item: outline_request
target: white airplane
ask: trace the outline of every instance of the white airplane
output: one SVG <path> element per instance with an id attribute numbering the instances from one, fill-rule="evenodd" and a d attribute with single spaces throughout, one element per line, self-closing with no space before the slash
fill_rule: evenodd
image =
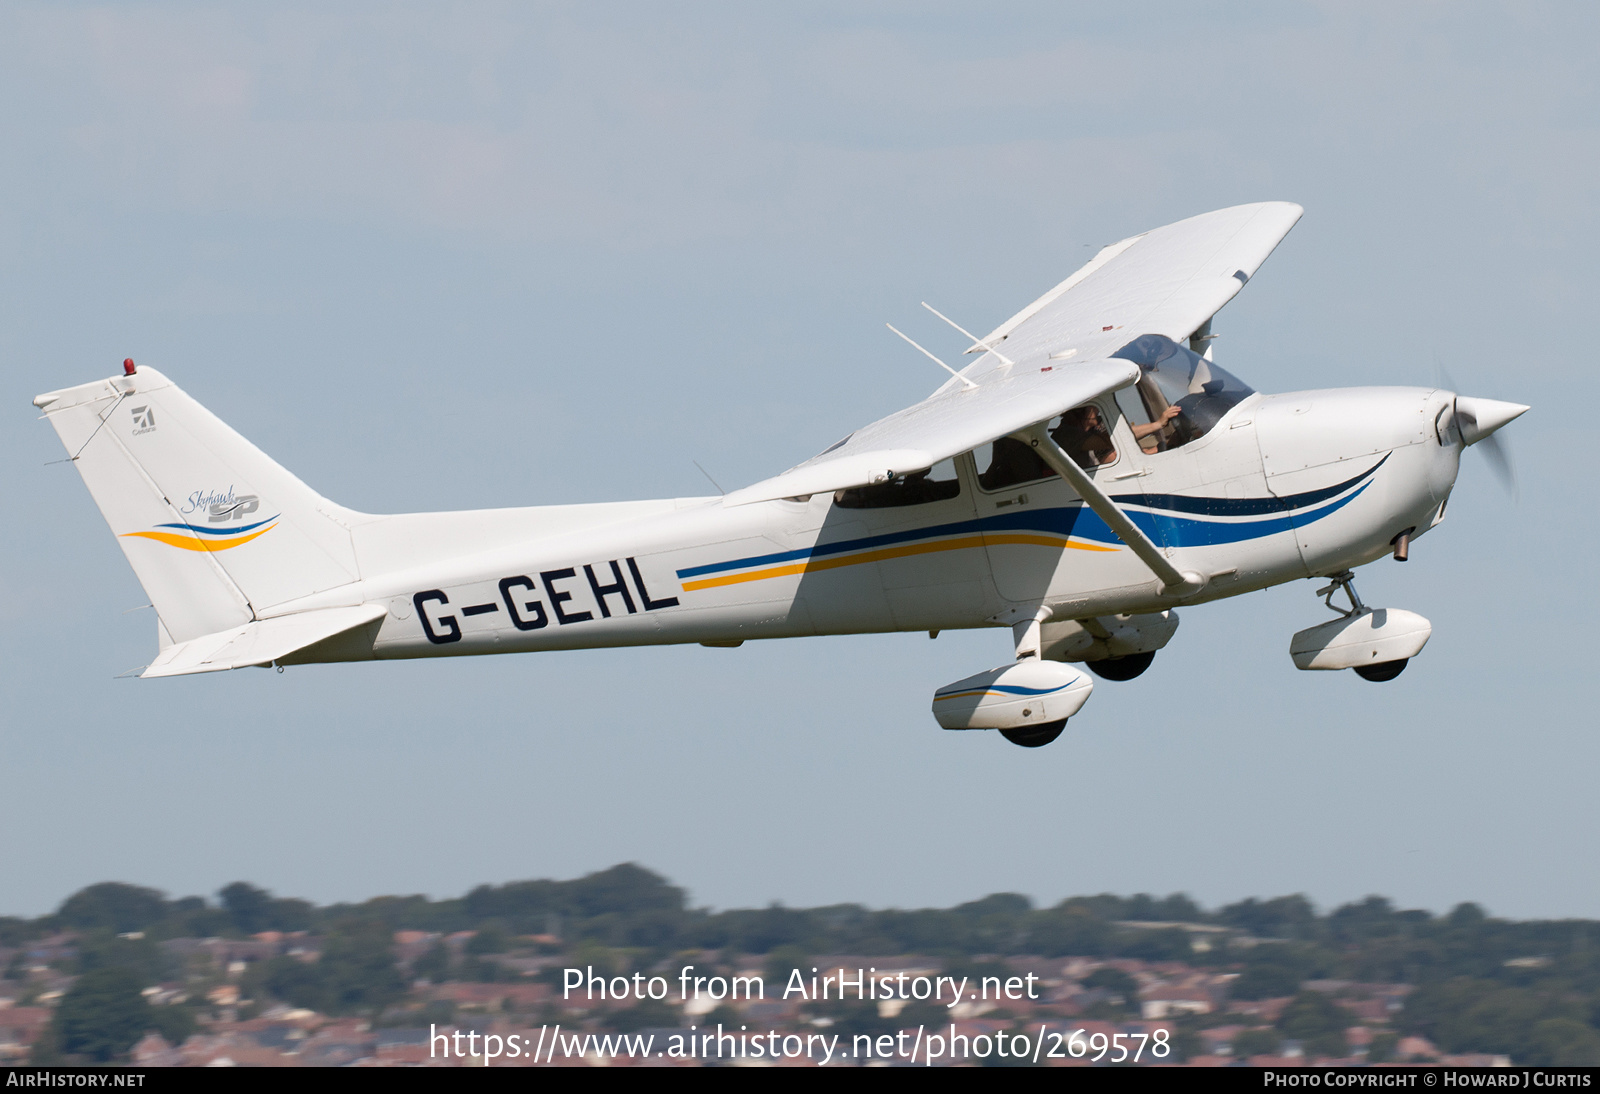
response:
<path id="1" fill-rule="evenodd" d="M 723 496 L 401 515 L 364 515 L 321 497 L 154 370 L 125 362 L 123 375 L 49 393 L 33 400 L 55 428 L 158 613 L 159 652 L 144 678 L 259 666 L 676 643 L 734 646 L 759 637 L 1009 627 L 1015 659 L 935 691 L 932 712 L 945 729 L 993 729 L 1026 748 L 1051 742 L 1089 697 L 1093 684 L 1078 664 L 1111 681 L 1139 676 L 1179 626 L 1175 609 L 1309 577 L 1327 578 L 1326 602 L 1343 589 L 1351 606 L 1292 637 L 1291 656 L 1299 669 L 1352 669 L 1370 680 L 1391 680 L 1426 643 L 1432 628 L 1414 612 L 1366 608 L 1354 593 L 1351 570 L 1389 555 L 1404 562 L 1411 542 L 1443 520 L 1462 454 L 1529 408 L 1427 388 L 1367 387 L 1262 395 L 1213 363 L 1212 318 L 1245 285 L 1303 213 L 1294 203 L 1260 203 L 1215 211 L 1120 241 L 983 338 L 963 333 L 973 360 L 921 402 L 854 432 L 791 470 Z"/>

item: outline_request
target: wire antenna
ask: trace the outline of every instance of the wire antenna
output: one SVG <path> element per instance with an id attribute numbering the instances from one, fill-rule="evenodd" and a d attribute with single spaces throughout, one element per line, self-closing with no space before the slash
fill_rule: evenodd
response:
<path id="1" fill-rule="evenodd" d="M 725 496 L 726 492 L 696 460 L 690 460 L 720 493 Z"/>
<path id="2" fill-rule="evenodd" d="M 890 324 L 885 325 L 894 333 L 947 371 L 969 389 L 975 389 L 978 385 L 947 364 Z"/>
<path id="3" fill-rule="evenodd" d="M 985 343 L 926 302 L 920 304 L 926 309 L 972 341 L 973 345 L 965 353 L 971 353 L 980 348 L 995 355 L 1005 366 L 1011 366 L 1015 363 L 999 351 L 996 347 Z"/>

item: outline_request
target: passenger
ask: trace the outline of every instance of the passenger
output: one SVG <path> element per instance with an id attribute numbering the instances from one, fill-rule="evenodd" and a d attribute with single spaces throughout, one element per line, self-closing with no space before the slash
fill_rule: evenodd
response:
<path id="1" fill-rule="evenodd" d="M 986 490 L 993 491 L 1017 484 L 1034 481 L 1050 477 L 1053 473 L 1027 444 L 1009 437 L 1000 437 L 993 442 L 991 462 L 988 468 L 979 475 L 980 485 Z"/>
<path id="2" fill-rule="evenodd" d="M 1098 406 L 1091 404 L 1068 411 L 1063 417 L 1062 422 L 1052 433 L 1053 438 L 1071 458 L 1082 467 L 1089 468 L 1103 465 L 1115 461 L 1116 453 Z"/>

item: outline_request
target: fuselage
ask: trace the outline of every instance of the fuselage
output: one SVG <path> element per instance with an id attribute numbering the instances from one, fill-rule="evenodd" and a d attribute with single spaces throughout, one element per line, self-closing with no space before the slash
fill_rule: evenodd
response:
<path id="1" fill-rule="evenodd" d="M 374 640 L 313 647 L 288 662 L 432 656 L 671 643 L 730 645 L 751 639 L 1009 625 L 1010 614 L 1046 607 L 1054 620 L 1158 611 L 1353 568 L 1389 554 L 1398 535 L 1420 536 L 1442 519 L 1463 446 L 1451 422 L 1452 392 L 1418 388 L 1350 388 L 1245 397 L 1201 438 L 1166 452 L 1142 449 L 1110 396 L 1098 401 L 1114 451 L 1089 474 L 1180 569 L 1205 576 L 1204 588 L 1181 599 L 1162 596 L 1149 570 L 1057 476 L 985 490 L 972 453 L 955 458 L 955 495 L 915 504 L 842 506 L 832 494 L 732 506 L 717 497 L 506 511 L 481 515 L 484 549 L 448 557 L 420 550 L 409 567 L 406 517 L 355 535 L 358 550 L 387 559 L 377 576 L 274 607 L 268 617 L 335 605 L 383 603 L 388 609 Z M 426 538 L 425 515 L 410 534 Z"/>

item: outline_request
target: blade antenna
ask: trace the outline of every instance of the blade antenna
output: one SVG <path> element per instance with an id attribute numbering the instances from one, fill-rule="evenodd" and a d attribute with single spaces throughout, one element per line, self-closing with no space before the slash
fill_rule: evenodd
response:
<path id="1" fill-rule="evenodd" d="M 973 342 L 973 346 L 965 352 L 969 353 L 976 349 L 981 348 L 987 352 L 992 353 L 1006 366 L 1013 366 L 1015 363 L 999 351 L 996 347 L 988 345 L 926 302 L 920 302 L 922 306 Z"/>
<path id="2" fill-rule="evenodd" d="M 978 385 L 947 364 L 890 324 L 886 324 L 887 328 L 947 371 L 958 380 L 965 384 L 968 389 L 975 389 Z"/>

